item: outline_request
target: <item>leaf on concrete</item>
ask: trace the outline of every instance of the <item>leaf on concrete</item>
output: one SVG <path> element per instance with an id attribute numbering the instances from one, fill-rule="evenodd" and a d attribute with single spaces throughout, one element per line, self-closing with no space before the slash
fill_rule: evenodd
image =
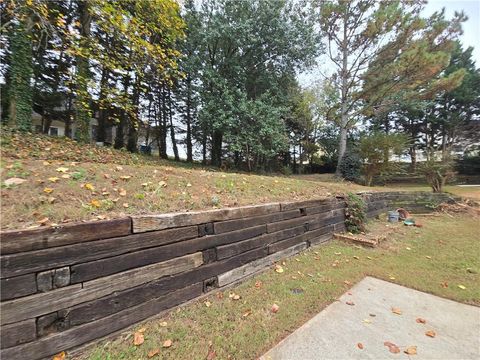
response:
<path id="1" fill-rule="evenodd" d="M 417 346 L 411 346 L 409 347 L 405 350 L 404 351 L 405 354 L 410 355 L 416 355 L 417 353 Z"/>
<path id="2" fill-rule="evenodd" d="M 360 349 L 364 349 L 364 345 L 361 343 L 357 343 L 357 347 Z"/>
<path id="3" fill-rule="evenodd" d="M 425 324 L 426 322 L 426 320 L 422 318 L 417 318 L 416 321 L 418 323 Z"/>
<path id="4" fill-rule="evenodd" d="M 144 337 L 143 333 L 137 331 L 137 332 L 134 333 L 134 344 L 135 346 L 139 346 L 144 343 Z"/>
<path id="5" fill-rule="evenodd" d="M 430 330 L 426 332 L 425 331 L 425 335 L 429 337 L 434 338 L 436 337 L 436 332 L 434 330 Z"/>
<path id="6" fill-rule="evenodd" d="M 354 306 L 355 305 L 353 301 L 347 301 L 346 304 L 352 306 Z"/>
<path id="7" fill-rule="evenodd" d="M 388 347 L 390 352 L 393 353 L 399 353 L 400 351 L 399 347 L 393 343 L 386 341 L 388 342 L 384 342 L 384 346 Z"/>
<path id="8" fill-rule="evenodd" d="M 394 307 L 391 308 L 392 313 L 399 315 L 402 315 L 402 310 L 398 308 Z"/>

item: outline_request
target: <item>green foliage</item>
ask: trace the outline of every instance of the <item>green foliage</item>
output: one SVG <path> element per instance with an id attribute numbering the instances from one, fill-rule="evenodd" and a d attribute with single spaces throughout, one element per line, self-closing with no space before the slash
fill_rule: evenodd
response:
<path id="1" fill-rule="evenodd" d="M 444 187 L 448 181 L 452 180 L 455 176 L 454 166 L 454 162 L 450 159 L 447 160 L 445 159 L 441 161 L 436 160 L 434 156 L 429 156 L 428 160 L 421 164 L 420 173 L 424 175 L 427 182 L 431 187 L 433 192 L 438 193 L 442 192 Z"/>
<path id="2" fill-rule="evenodd" d="M 366 203 L 362 197 L 358 195 L 352 193 L 348 193 L 346 198 L 346 202 L 345 217 L 346 215 L 345 224 L 348 231 L 355 234 L 357 233 L 364 232 L 367 220 L 366 211 L 367 208 Z"/>
<path id="3" fill-rule="evenodd" d="M 11 65 L 10 74 L 11 84 L 8 92 L 9 98 L 9 122 L 14 126 L 21 131 L 31 131 L 32 115 L 32 96 L 31 81 L 33 73 L 32 66 L 32 45 L 26 25 L 21 19 L 13 29 L 13 33 L 11 39 Z"/>
<path id="4" fill-rule="evenodd" d="M 360 157 L 357 152 L 349 151 L 343 157 L 339 167 L 341 175 L 344 179 L 350 181 L 355 182 L 359 182 L 361 174 L 362 162 Z"/>
<path id="5" fill-rule="evenodd" d="M 374 132 L 372 133 L 361 136 L 358 148 L 359 154 L 363 161 L 363 165 L 362 170 L 365 177 L 365 182 L 367 186 L 371 186 L 374 177 L 378 176 L 385 177 L 399 170 L 398 164 L 390 161 L 390 156 L 394 154 L 400 156 L 407 147 L 408 139 L 404 134 L 387 134 L 383 132 Z"/>

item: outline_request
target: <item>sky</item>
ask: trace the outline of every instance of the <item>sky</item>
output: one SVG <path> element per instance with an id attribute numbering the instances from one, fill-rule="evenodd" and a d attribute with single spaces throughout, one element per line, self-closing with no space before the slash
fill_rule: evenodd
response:
<path id="1" fill-rule="evenodd" d="M 463 33 L 460 37 L 464 50 L 470 46 L 474 47 L 473 58 L 478 68 L 480 65 L 480 0 L 429 0 L 421 14 L 426 17 L 431 15 L 436 11 L 441 11 L 444 7 L 446 11 L 446 18 L 451 19 L 455 12 L 463 11 L 467 16 L 468 20 L 462 24 Z M 329 64 L 330 60 L 324 55 L 318 58 L 319 67 L 305 72 L 298 75 L 298 79 L 301 86 L 308 87 L 324 78 L 319 70 L 326 74 L 330 74 L 335 69 Z"/>

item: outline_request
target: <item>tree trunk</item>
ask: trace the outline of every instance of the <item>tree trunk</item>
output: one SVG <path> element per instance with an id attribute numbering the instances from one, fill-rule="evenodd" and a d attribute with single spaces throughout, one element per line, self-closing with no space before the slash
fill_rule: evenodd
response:
<path id="1" fill-rule="evenodd" d="M 103 66 L 100 84 L 100 92 L 98 102 L 99 105 L 98 120 L 97 134 L 96 141 L 104 143 L 106 140 L 106 111 L 104 108 L 104 104 L 102 103 L 105 97 L 105 89 L 108 79 L 109 73 L 107 68 Z"/>
<path id="2" fill-rule="evenodd" d="M 171 138 L 172 146 L 174 154 L 175 161 L 180 161 L 178 149 L 177 144 L 175 137 L 175 129 L 173 123 L 173 105 L 171 97 L 171 92 L 169 88 L 168 93 L 169 113 L 170 134 Z"/>
<path id="3" fill-rule="evenodd" d="M 76 136 L 78 141 L 86 143 L 90 141 L 90 118 L 89 103 L 90 99 L 88 91 L 88 81 L 90 77 L 89 64 L 89 60 L 81 55 L 76 58 L 77 64 L 77 95 L 75 105 Z M 91 20 L 91 16 L 89 12 L 89 0 L 78 2 L 78 11 L 79 11 L 81 46 L 86 48 L 90 36 Z"/>
<path id="4" fill-rule="evenodd" d="M 212 141 L 211 158 L 211 162 L 213 166 L 219 167 L 221 166 L 222 156 L 222 147 L 223 135 L 221 131 L 215 130 L 214 129 L 212 136 Z"/>
<path id="5" fill-rule="evenodd" d="M 28 16 L 27 23 L 22 21 L 17 24 L 12 35 L 11 48 L 11 86 L 9 90 L 9 123 L 22 131 L 31 131 L 32 121 L 32 107 L 33 103 L 31 83 L 31 79 L 33 75 L 32 54 L 32 44 L 28 29 L 30 28 L 30 19 Z"/>
<path id="6" fill-rule="evenodd" d="M 342 54 L 342 64 L 341 79 L 342 83 L 341 88 L 341 114 L 340 135 L 338 153 L 338 157 L 337 166 L 335 174 L 338 176 L 341 176 L 340 166 L 346 151 L 347 147 L 347 139 L 348 111 L 347 105 L 348 89 L 348 55 L 347 32 L 347 10 L 345 10 L 344 16 L 343 39 L 341 48 Z"/>
<path id="7" fill-rule="evenodd" d="M 187 90 L 186 113 L 186 123 L 187 127 L 186 134 L 186 142 L 187 158 L 187 162 L 193 162 L 193 156 L 192 135 L 192 131 L 191 126 L 192 122 L 191 109 L 192 104 L 191 97 L 191 79 L 187 77 Z"/>
<path id="8" fill-rule="evenodd" d="M 114 148 L 119 149 L 123 148 L 125 145 L 125 132 L 128 122 L 128 115 L 124 109 L 121 112 L 120 121 L 117 126 L 117 130 L 114 144 Z M 124 89 L 124 93 L 125 99 L 128 95 L 128 90 L 130 83 L 130 75 L 128 74 L 124 76 L 123 83 Z"/>

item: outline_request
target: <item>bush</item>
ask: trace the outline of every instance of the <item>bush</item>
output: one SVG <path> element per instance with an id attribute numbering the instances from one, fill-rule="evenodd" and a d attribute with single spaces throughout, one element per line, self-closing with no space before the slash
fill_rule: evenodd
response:
<path id="1" fill-rule="evenodd" d="M 344 155 L 340 164 L 340 170 L 339 168 L 341 174 L 344 179 L 349 181 L 358 182 L 360 179 L 361 174 L 362 162 L 358 154 L 353 152 L 346 152 Z"/>
<path id="2" fill-rule="evenodd" d="M 459 174 L 468 175 L 480 175 L 480 155 L 476 155 L 478 156 L 464 156 L 463 158 L 456 161 L 455 167 Z"/>
<path id="3" fill-rule="evenodd" d="M 366 211 L 367 206 L 363 198 L 357 195 L 352 193 L 348 193 L 346 200 L 346 208 L 345 213 L 346 217 L 345 224 L 348 231 L 352 233 L 359 233 L 365 231 L 365 225 L 367 220 Z"/>
<path id="4" fill-rule="evenodd" d="M 432 188 L 434 193 L 438 193 L 442 192 L 444 187 L 448 181 L 452 180 L 455 176 L 454 166 L 452 161 L 446 160 L 439 162 L 432 157 L 428 160 L 424 162 L 420 168 L 420 172 L 424 175 L 427 182 Z"/>

